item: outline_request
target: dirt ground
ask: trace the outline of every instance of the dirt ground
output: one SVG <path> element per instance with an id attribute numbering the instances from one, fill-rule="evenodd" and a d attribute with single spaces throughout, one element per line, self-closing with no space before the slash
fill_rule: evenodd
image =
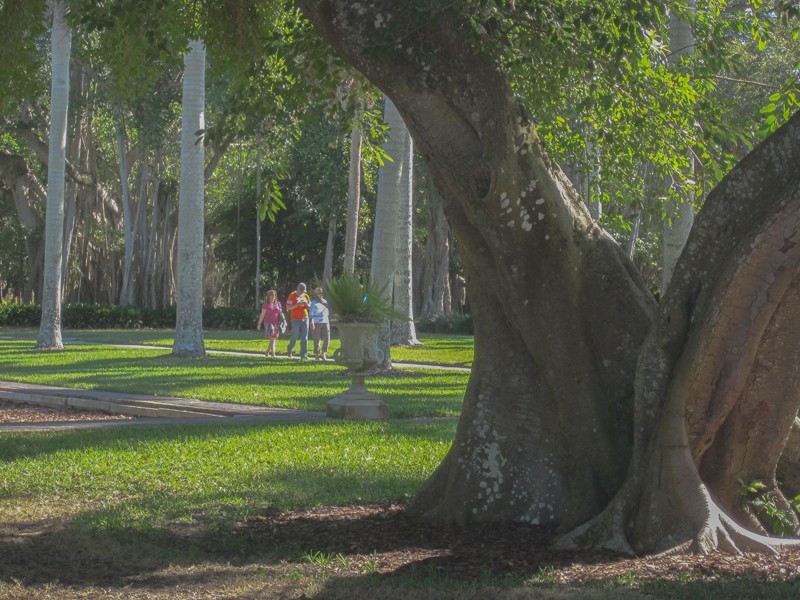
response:
<path id="1" fill-rule="evenodd" d="M 128 562 L 116 556 L 115 543 L 101 537 L 67 551 L 71 539 L 65 531 L 0 527 L 0 549 L 15 549 L 0 562 L 0 598 L 226 598 L 313 599 L 384 600 L 522 598 L 565 600 L 687 598 L 800 598 L 800 551 L 775 556 L 714 554 L 703 556 L 630 557 L 584 552 L 559 553 L 548 550 L 549 530 L 525 525 L 482 525 L 463 529 L 431 526 L 410 516 L 401 504 L 322 507 L 304 511 L 266 513 L 238 524 L 233 533 L 247 550 L 247 555 L 218 554 L 209 547 L 195 562 Z M 678 590 L 689 581 L 701 582 L 700 592 L 675 597 L 663 587 L 673 582 Z M 727 582 L 737 579 L 748 581 L 744 588 L 757 595 L 725 594 Z M 175 540 L 192 545 L 191 533 L 175 531 Z M 502 590 L 487 595 L 477 582 L 488 582 Z"/>

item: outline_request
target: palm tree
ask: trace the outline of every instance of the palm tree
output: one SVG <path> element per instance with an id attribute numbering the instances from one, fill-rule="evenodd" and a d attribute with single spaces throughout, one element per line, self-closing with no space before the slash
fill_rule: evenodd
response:
<path id="1" fill-rule="evenodd" d="M 204 130 L 205 80 L 205 47 L 201 41 L 194 40 L 189 43 L 189 51 L 184 58 L 183 98 L 182 105 L 181 161 L 177 251 L 177 302 L 176 329 L 172 355 L 183 357 L 201 357 L 205 356 L 202 326 L 203 261 L 204 247 L 204 148 L 202 140 L 198 140 L 198 134 Z"/>
<path id="2" fill-rule="evenodd" d="M 666 290 L 672 275 L 673 270 L 687 240 L 694 221 L 694 208 L 687 196 L 678 201 L 670 199 L 666 207 L 669 220 L 665 223 L 663 232 L 662 281 L 662 292 Z M 690 23 L 673 9 L 670 15 L 670 59 L 674 62 L 678 62 L 684 57 L 694 53 L 694 38 Z M 693 157 L 690 152 L 688 156 L 689 166 L 685 175 L 690 175 L 693 171 Z M 696 4 L 695 0 L 688 0 L 687 5 L 687 10 L 693 10 Z M 677 180 L 672 183 L 677 187 L 684 187 Z M 684 192 L 685 188 L 678 192 Z"/>
<path id="3" fill-rule="evenodd" d="M 391 128 L 383 150 L 392 159 L 382 165 L 379 174 L 370 277 L 380 286 L 385 286 L 386 299 L 394 306 L 403 286 L 397 271 L 407 271 L 406 257 L 410 259 L 405 244 L 410 242 L 401 230 L 410 225 L 411 177 L 411 156 L 412 148 L 410 135 L 392 100 L 385 98 L 384 121 Z M 383 321 L 379 338 L 379 344 L 384 356 L 382 368 L 391 369 L 390 346 L 393 339 L 392 322 Z M 410 311 L 410 299 L 406 305 Z"/>
<path id="4" fill-rule="evenodd" d="M 362 134 L 358 125 L 354 123 L 350 138 L 350 163 L 345 241 L 344 264 L 343 268 L 345 273 L 353 274 L 355 268 L 355 260 L 358 231 L 358 217 L 360 206 L 361 153 L 362 143 Z"/>
<path id="5" fill-rule="evenodd" d="M 66 21 L 67 8 L 63 2 L 52 0 L 50 7 L 52 14 L 51 47 L 52 57 L 51 92 L 51 123 L 49 145 L 46 218 L 45 223 L 45 259 L 41 325 L 36 347 L 42 349 L 63 349 L 61 330 L 61 294 L 64 212 L 65 170 L 67 121 L 69 94 L 69 67 L 71 47 L 71 30 Z"/>

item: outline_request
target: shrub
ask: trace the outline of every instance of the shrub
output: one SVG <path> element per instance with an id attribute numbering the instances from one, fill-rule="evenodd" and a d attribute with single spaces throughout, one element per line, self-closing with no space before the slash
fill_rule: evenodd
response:
<path id="1" fill-rule="evenodd" d="M 433 317 L 421 317 L 415 320 L 415 326 L 417 333 L 440 333 L 462 335 L 474 335 L 474 327 L 471 315 L 450 314 Z"/>
<path id="2" fill-rule="evenodd" d="M 160 309 L 146 308 L 142 308 L 142 319 L 143 327 L 159 329 L 160 328 L 174 328 L 176 325 L 176 306 L 165 307 Z"/>
<path id="3" fill-rule="evenodd" d="M 100 305 L 78 303 L 63 305 L 62 310 L 62 323 L 65 328 L 77 329 L 154 328 L 174 328 L 176 324 L 176 310 L 175 306 L 161 309 L 141 308 L 132 306 Z M 254 309 L 205 307 L 203 313 L 204 327 L 223 329 L 254 329 L 259 314 Z M 0 303 L 0 326 L 29 327 L 36 327 L 40 326 L 41 306 L 37 304 L 10 304 Z"/>
<path id="4" fill-rule="evenodd" d="M 10 304 L 4 302 L 0 304 L 0 325 L 22 327 L 33 327 L 40 325 L 41 310 L 41 306 L 37 304 Z"/>
<path id="5" fill-rule="evenodd" d="M 249 309 L 233 307 L 206 307 L 203 311 L 203 319 L 204 327 L 222 329 L 253 329 L 257 323 L 259 314 L 253 309 Z"/>
<path id="6" fill-rule="evenodd" d="M 141 328 L 143 325 L 142 310 L 136 307 L 127 306 L 80 304 L 69 304 L 62 307 L 62 322 L 65 327 L 78 329 L 89 328 L 107 329 L 112 328 Z"/>

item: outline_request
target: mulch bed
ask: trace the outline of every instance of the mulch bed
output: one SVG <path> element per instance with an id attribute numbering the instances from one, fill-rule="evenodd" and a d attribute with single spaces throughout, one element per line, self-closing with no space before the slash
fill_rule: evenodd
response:
<path id="1" fill-rule="evenodd" d="M 263 538 L 275 546 L 349 557 L 355 570 L 368 561 L 377 561 L 377 573 L 396 574 L 419 569 L 441 573 L 455 579 L 475 580 L 489 573 L 494 576 L 542 577 L 553 583 L 573 583 L 621 578 L 634 574 L 641 580 L 674 580 L 688 577 L 711 580 L 733 577 L 747 577 L 762 581 L 800 579 L 800 549 L 775 556 L 752 554 L 667 555 L 652 557 L 633 557 L 608 553 L 584 552 L 556 552 L 547 549 L 553 533 L 549 528 L 518 524 L 479 524 L 464 528 L 435 526 L 411 517 L 401 504 L 322 507 L 312 510 L 265 514 L 242 524 L 238 533 L 250 538 Z"/>
<path id="2" fill-rule="evenodd" d="M 58 408 L 5 400 L 0 400 L 0 423 L 35 423 L 73 421 L 114 420 L 126 420 L 133 418 L 125 415 L 115 415 L 99 411 L 79 409 L 68 407 Z"/>

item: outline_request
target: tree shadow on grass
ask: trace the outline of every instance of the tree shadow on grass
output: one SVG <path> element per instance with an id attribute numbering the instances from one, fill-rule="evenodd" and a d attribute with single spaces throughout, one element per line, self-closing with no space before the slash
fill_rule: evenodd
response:
<path id="1" fill-rule="evenodd" d="M 269 511 L 239 522 L 208 527 L 193 522 L 156 530 L 138 531 L 123 525 L 104 529 L 80 525 L 103 515 L 85 513 L 79 520 L 18 524 L 18 535 L 10 536 L 11 523 L 0 529 L 0 580 L 17 579 L 27 586 L 50 584 L 84 587 L 93 585 L 114 588 L 167 590 L 189 583 L 201 575 L 192 565 L 216 565 L 215 577 L 232 580 L 242 576 L 242 569 L 283 569 L 283 573 L 319 578 L 325 583 L 310 598 L 473 598 L 633 599 L 650 598 L 796 598 L 800 592 L 800 582 L 792 575 L 800 562 L 800 554 L 772 558 L 727 556 L 630 558 L 609 554 L 552 552 L 547 548 L 554 532 L 548 528 L 519 524 L 482 524 L 465 528 L 436 526 L 409 515 L 402 504 L 373 504 L 287 512 Z"/>

